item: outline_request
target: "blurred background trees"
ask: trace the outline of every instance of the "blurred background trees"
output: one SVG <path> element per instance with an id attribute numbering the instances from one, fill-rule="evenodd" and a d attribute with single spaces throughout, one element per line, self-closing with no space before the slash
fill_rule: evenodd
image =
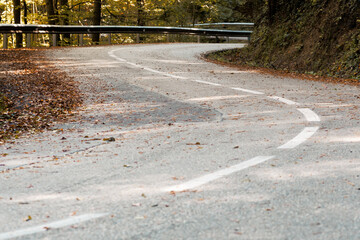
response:
<path id="1" fill-rule="evenodd" d="M 253 22 L 257 15 L 263 11 L 263 7 L 267 2 L 263 0 L 0 0 L 0 23 L 44 24 L 61 25 L 127 25 L 150 26 L 181 26 L 191 27 L 198 23 L 225 22 Z M 72 40 L 70 34 L 64 34 L 56 40 L 62 45 L 67 45 L 76 40 L 74 35 Z M 16 43 L 18 47 L 23 43 L 22 34 L 17 34 Z M 99 33 L 92 35 L 92 42 L 99 43 L 100 39 Z"/>
<path id="2" fill-rule="evenodd" d="M 256 12 L 261 11 L 262 6 L 267 2 L 262 0 L 156 0 L 21 0 L 0 0 L 0 23 L 18 23 L 21 15 L 21 23 L 27 24 L 51 24 L 76 25 L 80 24 L 85 25 L 97 24 L 112 25 L 143 25 L 190 26 L 197 23 L 214 22 L 224 21 L 228 22 L 249 21 L 254 20 Z"/>

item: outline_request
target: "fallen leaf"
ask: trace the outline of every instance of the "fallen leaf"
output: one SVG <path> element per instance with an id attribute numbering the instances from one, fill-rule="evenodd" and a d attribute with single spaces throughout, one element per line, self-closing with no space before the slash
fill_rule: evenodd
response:
<path id="1" fill-rule="evenodd" d="M 103 138 L 103 141 L 114 142 L 115 140 L 115 138 L 113 137 L 109 137 L 111 138 Z"/>

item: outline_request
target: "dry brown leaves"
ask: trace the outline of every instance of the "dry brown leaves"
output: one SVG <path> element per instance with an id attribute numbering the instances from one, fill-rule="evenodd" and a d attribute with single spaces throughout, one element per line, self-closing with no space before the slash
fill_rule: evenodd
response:
<path id="1" fill-rule="evenodd" d="M 75 108 L 81 104 L 81 97 L 75 82 L 64 73 L 49 64 L 47 61 L 43 50 L 36 49 L 34 50 L 0 50 L 0 95 L 6 102 L 6 108 L 0 111 L 0 144 L 11 137 L 15 137 L 25 132 L 45 129 L 51 126 L 52 122 L 63 119 Z"/>

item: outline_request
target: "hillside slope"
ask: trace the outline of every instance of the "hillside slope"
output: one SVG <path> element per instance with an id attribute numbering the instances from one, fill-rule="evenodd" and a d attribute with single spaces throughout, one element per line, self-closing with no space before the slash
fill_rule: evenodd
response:
<path id="1" fill-rule="evenodd" d="M 278 0 L 277 10 L 270 23 L 267 11 L 265 9 L 263 14 L 259 17 L 253 34 L 251 43 L 247 48 L 226 52 L 225 57 L 228 61 L 246 65 L 285 70 L 302 73 L 307 73 L 325 76 L 332 76 L 346 78 L 360 79 L 360 0 L 326 0 L 322 1 L 310 0 L 302 1 L 298 0 L 290 1 L 284 1 Z"/>

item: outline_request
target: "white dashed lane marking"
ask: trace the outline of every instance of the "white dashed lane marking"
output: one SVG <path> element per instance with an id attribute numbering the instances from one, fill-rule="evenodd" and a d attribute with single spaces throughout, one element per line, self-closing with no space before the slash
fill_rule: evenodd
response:
<path id="1" fill-rule="evenodd" d="M 278 149 L 291 149 L 296 147 L 307 140 L 315 134 L 319 128 L 320 127 L 308 127 L 304 128 L 302 132 L 301 132 L 295 137 L 286 143 L 278 147 Z"/>
<path id="2" fill-rule="evenodd" d="M 234 90 L 245 92 L 253 94 L 261 95 L 264 94 L 264 93 L 257 91 L 247 89 L 241 88 L 231 88 Z"/>
<path id="3" fill-rule="evenodd" d="M 200 80 L 193 80 L 196 82 L 210 85 L 217 86 L 221 86 L 221 84 L 214 83 L 206 81 Z"/>
<path id="4" fill-rule="evenodd" d="M 310 109 L 306 108 L 298 108 L 297 110 L 303 114 L 307 120 L 307 121 L 312 122 L 318 122 L 320 121 L 320 117 L 314 112 Z"/>
<path id="5" fill-rule="evenodd" d="M 288 99 L 276 96 L 269 96 L 269 98 L 282 102 L 289 105 L 297 105 L 299 104 L 295 102 Z"/>
<path id="6" fill-rule="evenodd" d="M 251 167 L 274 158 L 276 156 L 258 156 L 249 160 L 219 171 L 199 177 L 184 183 L 175 186 L 164 188 L 163 191 L 182 191 L 195 188 L 210 182 L 247 168 Z M 296 147 L 304 142 L 314 135 L 320 127 L 306 127 L 295 137 L 286 143 L 278 147 L 278 149 L 291 149 Z M 114 55 L 114 50 L 108 53 L 110 56 L 122 62 L 126 61 L 125 62 L 129 64 L 134 65 L 148 71 L 166 76 L 173 78 L 182 79 L 188 79 L 190 78 L 178 76 L 156 70 L 129 62 Z M 299 108 L 298 111 L 302 113 L 308 122 L 316 122 L 320 121 L 320 117 L 316 113 L 311 110 L 307 108 Z M 282 97 L 276 96 L 266 96 L 269 98 L 274 100 L 279 101 L 288 105 L 299 105 L 299 103 L 293 101 Z M 238 91 L 259 95 L 263 95 L 265 93 L 257 91 L 243 88 L 233 87 L 226 87 Z M 223 86 L 220 84 L 206 81 L 202 80 L 191 80 L 191 81 L 204 84 L 215 86 Z M 197 99 L 190 99 L 194 101 L 197 100 L 202 100 L 205 98 L 201 98 Z"/>
<path id="7" fill-rule="evenodd" d="M 251 159 L 240 163 L 236 165 L 220 170 L 203 176 L 196 178 L 184 183 L 170 187 L 164 188 L 163 191 L 168 192 L 174 191 L 175 192 L 179 192 L 187 190 L 193 189 L 202 185 L 206 184 L 210 182 L 224 177 L 242 170 L 259 164 L 263 162 L 267 161 L 275 157 L 276 156 L 258 156 L 256 157 Z"/>

